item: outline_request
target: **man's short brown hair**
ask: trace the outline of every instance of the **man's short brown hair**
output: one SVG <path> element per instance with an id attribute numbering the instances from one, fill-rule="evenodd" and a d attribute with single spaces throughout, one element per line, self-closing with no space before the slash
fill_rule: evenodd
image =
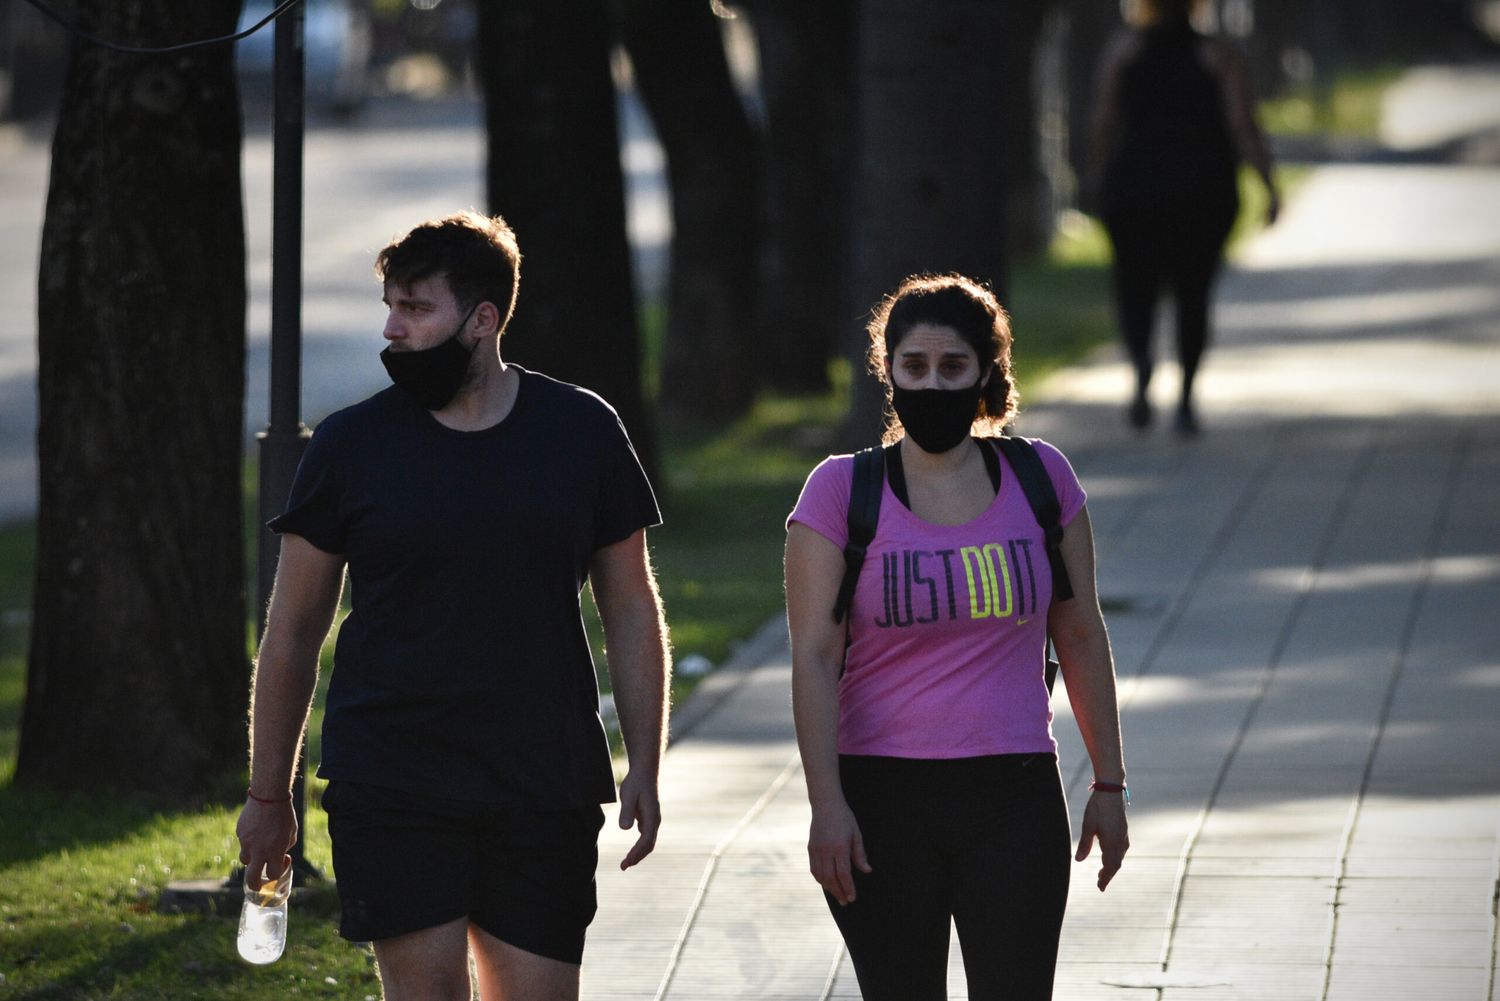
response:
<path id="1" fill-rule="evenodd" d="M 374 268 L 377 279 L 407 289 L 422 279 L 444 276 L 462 312 L 470 310 L 480 302 L 492 302 L 500 313 L 499 332 L 503 333 L 513 313 L 518 290 L 521 255 L 514 232 L 500 215 L 486 216 L 470 209 L 423 223 L 392 242 L 377 255 Z"/>

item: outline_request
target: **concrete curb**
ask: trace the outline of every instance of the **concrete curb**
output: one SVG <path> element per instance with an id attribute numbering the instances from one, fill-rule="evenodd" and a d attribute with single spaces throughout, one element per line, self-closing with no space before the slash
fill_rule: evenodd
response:
<path id="1" fill-rule="evenodd" d="M 787 642 L 787 625 L 785 614 L 775 614 L 747 640 L 742 643 L 724 664 L 706 676 L 681 705 L 674 707 L 670 718 L 669 742 L 674 742 L 689 734 L 736 693 L 755 669 L 765 665 Z"/>

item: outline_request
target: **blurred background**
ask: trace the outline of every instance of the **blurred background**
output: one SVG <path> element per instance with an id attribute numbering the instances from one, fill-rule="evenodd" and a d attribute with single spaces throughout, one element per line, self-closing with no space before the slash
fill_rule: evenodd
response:
<path id="1" fill-rule="evenodd" d="M 857 372 L 861 318 L 874 298 L 917 267 L 964 267 L 992 282 L 1010 300 L 1030 298 L 1027 269 L 1063 254 L 1104 256 L 1082 186 L 1096 61 L 1130 0 L 1063 0 L 1023 5 L 958 4 L 932 11 L 897 3 L 607 2 L 554 5 L 452 0 L 307 0 L 308 117 L 304 404 L 314 418 L 383 384 L 371 340 L 381 313 L 369 291 L 367 261 L 386 240 L 425 215 L 473 204 L 511 217 L 536 270 L 512 342 L 518 359 L 597 388 L 618 405 L 647 452 L 653 452 L 657 413 L 719 422 L 745 415 L 761 393 L 799 393 L 855 385 L 847 443 L 864 439 L 878 409 Z M 1281 164 L 1356 159 L 1424 143 L 1418 122 L 1399 135 L 1380 134 L 1380 95 L 1410 66 L 1480 62 L 1493 56 L 1500 27 L 1498 0 L 1370 0 L 1308 4 L 1286 0 L 1212 0 L 1200 27 L 1228 37 L 1241 49 Z M 26 513 L 35 503 L 27 454 L 38 258 L 52 125 L 62 100 L 71 42 L 66 32 L 22 0 L 0 0 L 0 115 L 5 185 L 0 290 L 14 307 L 0 332 L 0 372 L 7 443 L 0 450 L 0 515 Z M 244 127 L 243 210 L 248 239 L 247 437 L 265 425 L 272 29 L 268 27 L 234 46 Z M 1029 328 L 1041 350 L 1021 353 L 1024 374 L 1041 374 L 1099 339 L 1102 314 L 1052 323 L 1059 296 L 1047 295 Z M 575 233 L 615 233 L 622 213 L 630 257 L 623 265 L 602 246 L 589 258 L 551 246 Z M 566 277 L 547 277 L 563 260 L 594 269 L 596 310 L 577 309 Z M 619 173 L 593 162 L 558 170 L 556 157 L 600 156 L 595 135 L 618 151 Z M 242 30 L 271 13 L 270 0 L 249 0 L 236 18 Z M 561 334 L 542 333 L 542 295 Z M 1463 117 L 1463 91 L 1454 91 L 1449 115 Z M 581 342 L 601 319 L 613 328 Z"/>

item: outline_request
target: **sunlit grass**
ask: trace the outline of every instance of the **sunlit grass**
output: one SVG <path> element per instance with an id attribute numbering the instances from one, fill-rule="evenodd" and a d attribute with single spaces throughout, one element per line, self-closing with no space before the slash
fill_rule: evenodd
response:
<path id="1" fill-rule="evenodd" d="M 1324 134 L 1342 137 L 1372 139 L 1378 138 L 1383 98 L 1387 89 L 1399 78 L 1405 68 L 1394 65 L 1383 65 L 1357 69 L 1340 74 L 1331 87 L 1321 89 L 1311 82 L 1292 86 L 1284 93 L 1259 104 L 1259 116 L 1263 126 L 1269 133 L 1293 136 Z"/>
<path id="2" fill-rule="evenodd" d="M 124 800 L 70 798 L 0 788 L 0 958 L 0 996 L 31 999 L 116 998 L 122 999 L 312 997 L 363 998 L 378 991 L 369 956 L 338 941 L 333 920 L 338 905 L 325 893 L 302 897 L 292 911 L 287 955 L 273 967 L 251 968 L 234 953 L 234 918 L 161 913 L 156 904 L 167 883 L 187 877 L 226 876 L 238 850 L 233 836 L 234 808 L 226 805 L 183 813 L 155 813 Z M 322 813 L 309 811 L 308 857 L 327 866 L 328 844 Z"/>

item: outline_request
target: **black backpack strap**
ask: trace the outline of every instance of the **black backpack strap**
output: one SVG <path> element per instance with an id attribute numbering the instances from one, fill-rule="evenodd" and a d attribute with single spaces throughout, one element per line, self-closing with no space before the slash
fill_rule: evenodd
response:
<path id="1" fill-rule="evenodd" d="M 1047 555 L 1052 572 L 1054 599 L 1061 601 L 1073 598 L 1073 589 L 1060 548 L 1064 534 L 1060 521 L 1060 504 L 1053 484 L 1034 445 L 1030 440 L 1017 436 L 1002 436 L 994 439 L 1013 469 L 1038 523 L 1043 530 Z"/>
<path id="2" fill-rule="evenodd" d="M 997 453 L 995 449 L 980 441 L 979 445 L 981 454 L 993 492 L 997 495 L 1001 487 L 1002 473 Z"/>
<path id="3" fill-rule="evenodd" d="M 847 519 L 848 541 L 843 551 L 845 571 L 833 611 L 833 621 L 843 623 L 851 604 L 856 584 L 870 543 L 873 539 L 878 521 L 885 473 L 885 450 L 878 445 L 859 451 L 854 457 L 853 473 Z"/>
<path id="4" fill-rule="evenodd" d="M 1017 436 L 1003 436 L 993 439 L 1004 454 L 1015 474 L 1039 525 L 1043 530 L 1046 550 L 1053 577 L 1054 599 L 1061 601 L 1073 598 L 1071 582 L 1060 548 L 1064 532 L 1060 522 L 1060 504 L 1053 484 L 1034 445 L 1030 440 Z M 1045 660 L 1045 682 L 1049 694 L 1053 689 L 1060 666 L 1052 651 L 1052 643 L 1049 635 Z"/>
<path id="5" fill-rule="evenodd" d="M 911 506 L 904 470 L 904 465 L 899 442 L 884 448 L 885 460 L 884 474 L 893 494 L 900 503 L 909 510 Z"/>

